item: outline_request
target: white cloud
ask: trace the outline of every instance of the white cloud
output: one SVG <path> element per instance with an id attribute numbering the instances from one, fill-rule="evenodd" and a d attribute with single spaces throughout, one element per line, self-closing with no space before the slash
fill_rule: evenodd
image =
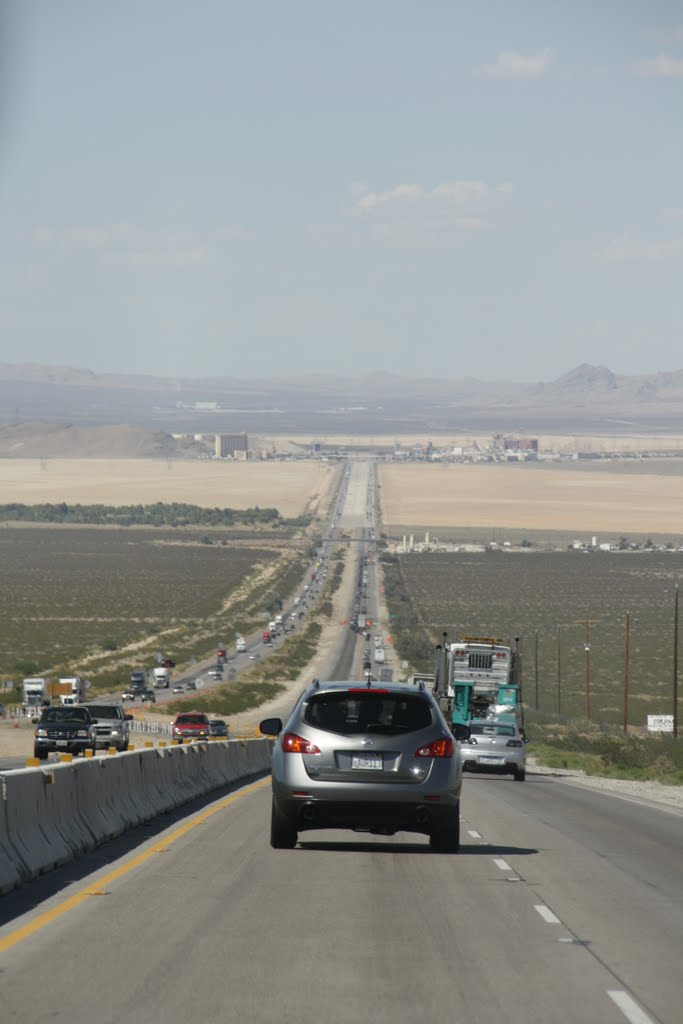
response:
<path id="1" fill-rule="evenodd" d="M 352 196 L 355 208 L 364 212 L 371 211 L 383 206 L 404 207 L 411 207 L 428 205 L 432 207 L 440 205 L 445 209 L 486 208 L 497 194 L 510 194 L 513 186 L 509 183 L 492 186 L 483 181 L 471 180 L 456 180 L 451 182 L 439 184 L 430 190 L 416 184 L 400 184 L 384 192 L 372 192 L 365 186 L 352 186 Z"/>
<path id="2" fill-rule="evenodd" d="M 654 30 L 649 33 L 652 38 L 658 42 L 662 43 L 683 44 L 683 22 L 668 29 L 662 29 Z"/>
<path id="3" fill-rule="evenodd" d="M 74 226 L 66 228 L 57 228 L 46 226 L 41 226 L 34 231 L 34 238 L 37 243 L 43 246 L 50 247 L 105 250 L 112 250 L 131 243 L 137 235 L 137 231 L 131 224 L 122 224 L 87 226 Z"/>
<path id="4" fill-rule="evenodd" d="M 548 72 L 554 60 L 553 50 L 547 47 L 535 54 L 524 55 L 516 51 L 504 51 L 499 54 L 493 64 L 485 64 L 478 69 L 478 74 L 483 77 L 498 79 L 535 79 L 543 76 Z"/>
<path id="5" fill-rule="evenodd" d="M 672 78 L 683 77 L 683 60 L 675 58 L 663 53 L 651 58 L 645 58 L 632 63 L 630 66 L 632 73 L 639 77 L 664 78 Z"/>
<path id="6" fill-rule="evenodd" d="M 683 242 L 679 239 L 652 241 L 638 241 L 624 236 L 613 240 L 595 254 L 597 261 L 605 263 L 619 263 L 642 262 L 650 263 L 672 261 L 680 258 L 683 254 Z"/>
<path id="7" fill-rule="evenodd" d="M 189 249 L 175 249 L 142 250 L 129 253 L 126 258 L 128 263 L 137 267 L 166 268 L 183 268 L 199 266 L 208 262 L 211 256 L 211 250 L 205 246 L 197 246 Z"/>

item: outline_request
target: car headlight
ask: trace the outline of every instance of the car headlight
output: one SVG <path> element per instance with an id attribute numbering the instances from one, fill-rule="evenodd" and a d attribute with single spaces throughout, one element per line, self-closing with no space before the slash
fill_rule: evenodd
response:
<path id="1" fill-rule="evenodd" d="M 76 734 L 78 738 L 87 738 L 91 735 L 90 734 L 88 730 L 78 730 Z"/>
<path id="2" fill-rule="evenodd" d="M 38 728 L 35 732 L 35 736 L 38 737 L 47 737 L 48 734 L 46 729 L 42 728 Z"/>
<path id="3" fill-rule="evenodd" d="M 119 730 L 115 728 L 114 727 L 111 731 L 111 735 L 114 736 L 118 736 L 119 734 Z"/>

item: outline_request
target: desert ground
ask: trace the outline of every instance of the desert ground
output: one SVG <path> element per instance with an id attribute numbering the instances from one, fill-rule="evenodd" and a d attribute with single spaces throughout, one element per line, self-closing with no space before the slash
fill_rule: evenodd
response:
<path id="1" fill-rule="evenodd" d="M 589 532 L 614 531 L 621 533 L 683 533 L 683 475 L 633 474 L 572 468 L 514 465 L 463 464 L 379 464 L 379 479 L 383 522 L 388 529 L 406 527 L 474 527 L 560 530 Z"/>
<path id="2" fill-rule="evenodd" d="M 249 462 L 118 459 L 101 460 L 53 459 L 0 459 L 0 505 L 13 502 L 30 504 L 66 502 L 70 504 L 150 504 L 158 501 L 189 503 L 203 507 L 240 508 L 256 507 L 277 508 L 284 517 L 298 516 L 308 507 L 314 509 L 331 484 L 335 468 L 330 464 L 315 462 Z"/>

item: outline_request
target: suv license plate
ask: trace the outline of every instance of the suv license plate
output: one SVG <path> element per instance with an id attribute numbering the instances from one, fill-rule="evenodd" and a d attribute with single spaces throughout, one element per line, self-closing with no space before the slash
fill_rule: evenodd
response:
<path id="1" fill-rule="evenodd" d="M 65 740 L 57 740 L 56 742 L 56 746 L 59 747 L 66 747 L 69 743 Z"/>
<path id="2" fill-rule="evenodd" d="M 352 756 L 352 769 L 373 770 L 383 770 L 383 759 L 381 754 L 358 754 Z"/>
<path id="3" fill-rule="evenodd" d="M 480 763 L 485 764 L 498 765 L 504 763 L 504 758 L 500 757 L 490 756 L 483 756 L 479 758 Z"/>

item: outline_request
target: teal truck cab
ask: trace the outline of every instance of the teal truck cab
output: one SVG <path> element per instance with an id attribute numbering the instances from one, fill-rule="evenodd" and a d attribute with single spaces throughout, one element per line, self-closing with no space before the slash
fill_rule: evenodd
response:
<path id="1" fill-rule="evenodd" d="M 451 725 L 466 724 L 472 720 L 498 714 L 513 714 L 522 730 L 524 721 L 521 687 L 521 662 L 519 652 L 493 638 L 466 637 L 449 644 L 444 634 L 444 643 L 438 647 L 434 689 L 441 708 Z"/>

